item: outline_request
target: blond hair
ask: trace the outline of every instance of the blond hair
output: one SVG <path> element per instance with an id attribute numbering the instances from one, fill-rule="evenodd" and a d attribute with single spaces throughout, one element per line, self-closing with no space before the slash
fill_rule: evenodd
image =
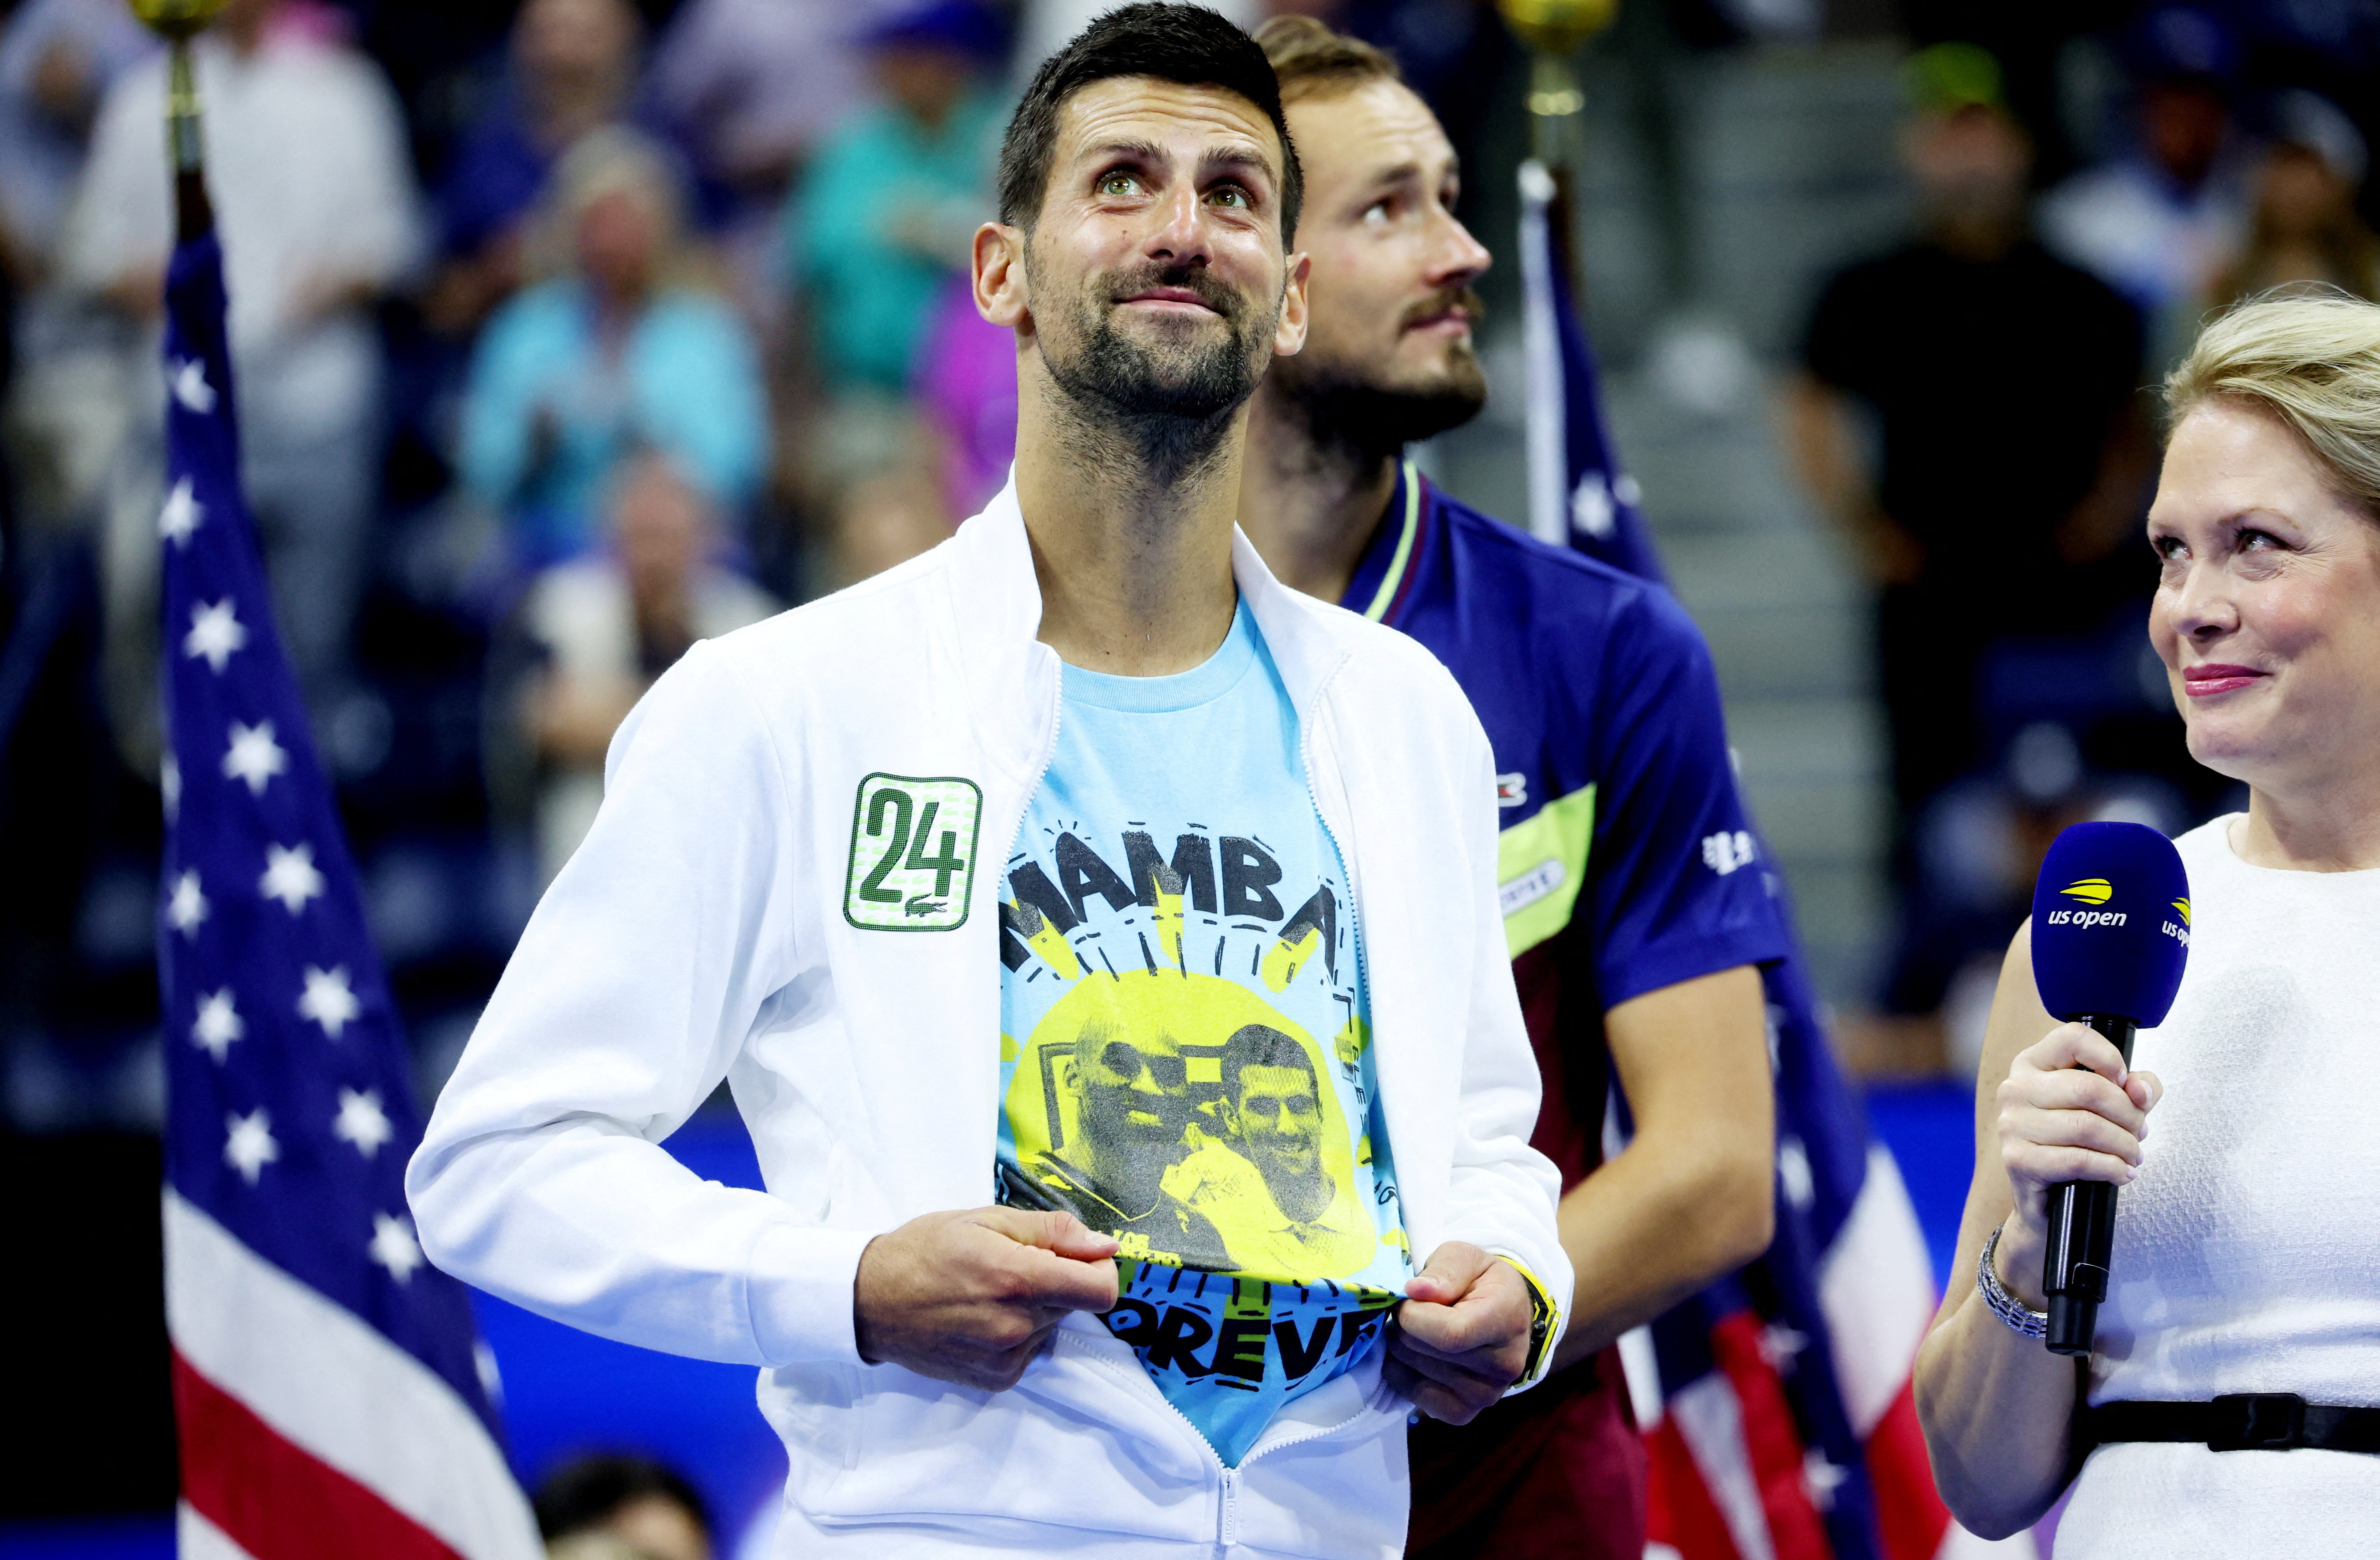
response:
<path id="1" fill-rule="evenodd" d="M 1378 81 L 1402 82 L 1401 71 L 1392 57 L 1374 45 L 1337 31 L 1309 16 L 1287 14 L 1271 18 L 1257 30 L 1254 38 L 1274 67 L 1283 104 L 1323 96 L 1334 96 Z"/>
<path id="2" fill-rule="evenodd" d="M 666 147 L 637 129 L 620 126 L 602 126 L 581 135 L 555 163 L 542 198 L 542 209 L 530 236 L 530 267 L 548 275 L 567 272 L 574 260 L 578 223 L 591 207 L 612 195 L 625 194 L 642 204 L 659 225 L 657 263 L 663 279 L 674 281 L 684 258 L 686 196 L 677 165 Z"/>
<path id="3" fill-rule="evenodd" d="M 2380 306 L 2329 288 L 2310 290 L 2301 286 L 2259 294 L 2206 324 L 2188 358 L 2167 378 L 2163 392 L 2170 422 L 2176 426 L 2192 411 L 2218 399 L 2270 414 L 2297 435 L 2324 468 L 2338 492 L 2380 524 Z"/>

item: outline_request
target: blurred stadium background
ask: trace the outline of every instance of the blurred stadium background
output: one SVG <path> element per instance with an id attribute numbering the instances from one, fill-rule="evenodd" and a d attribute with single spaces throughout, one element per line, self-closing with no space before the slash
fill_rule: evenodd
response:
<path id="1" fill-rule="evenodd" d="M 956 283 L 1010 93 L 1097 6 L 1083 0 L 236 0 L 201 66 L 255 498 L 279 599 L 429 1099 L 451 1067 L 542 883 L 586 825 L 609 732 L 643 685 L 691 642 L 881 569 L 941 537 L 1001 479 L 1014 412 L 1002 341 L 974 320 Z M 1973 1151 L 1966 1092 L 1993 966 L 2056 828 L 2092 815 L 2182 827 L 2228 804 L 2224 788 L 2190 766 L 2139 622 L 2152 571 L 2133 535 L 2154 476 L 2153 385 L 2208 308 L 2279 282 L 2380 291 L 2366 148 L 2380 121 L 2380 10 L 2365 0 L 1992 6 L 1961 0 L 1624 0 L 1616 24 L 1581 51 L 1572 248 L 1621 445 L 1677 589 L 1713 643 L 1744 781 L 1795 893 L 1815 970 L 1943 1265 Z M 163 1082 L 153 959 L 159 818 L 154 526 L 161 502 L 156 285 L 168 236 L 156 48 L 116 0 L 17 0 L 0 22 L 0 1137 L 18 1205 L 6 1288 L 24 1429 L 0 1498 L 0 1555 L 164 1555 L 175 1486 L 155 1218 Z M 1489 5 L 1461 0 L 1297 0 L 1394 53 L 1463 152 L 1465 220 L 1505 261 L 1485 280 L 1488 412 L 1420 453 L 1445 487 L 1494 513 L 1525 514 L 1514 172 L 1528 144 L 1528 60 Z M 686 1471 L 733 1554 L 771 1501 L 783 1459 L 753 1407 L 750 1374 L 607 1345 L 485 1302 L 523 1481 L 583 1450 L 642 1450 Z M 722 1103 L 669 1145 L 708 1177 L 757 1185 L 748 1143 Z M 1903 664 L 1964 694 L 1913 699 Z"/>

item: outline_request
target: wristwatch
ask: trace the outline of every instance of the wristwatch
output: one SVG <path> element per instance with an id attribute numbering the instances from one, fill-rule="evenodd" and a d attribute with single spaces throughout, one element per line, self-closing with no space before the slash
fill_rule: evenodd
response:
<path id="1" fill-rule="evenodd" d="M 1999 1320 L 2020 1335 L 2031 1338 L 2045 1338 L 2048 1320 L 2046 1312 L 2032 1310 L 2008 1292 L 1997 1276 L 1993 1258 L 2002 1229 L 1997 1227 L 1982 1249 L 1977 1270 L 1977 1287 L 1986 1304 Z"/>

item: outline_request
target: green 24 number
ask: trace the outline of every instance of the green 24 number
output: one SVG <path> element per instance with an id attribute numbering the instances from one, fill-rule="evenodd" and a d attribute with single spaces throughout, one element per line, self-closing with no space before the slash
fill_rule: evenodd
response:
<path id="1" fill-rule="evenodd" d="M 942 830 L 938 855 L 928 856 L 923 853 L 941 808 L 938 801 L 926 802 L 922 818 L 917 821 L 913 840 L 911 835 L 912 800 L 905 792 L 891 786 L 877 792 L 868 807 L 867 833 L 871 839 L 883 835 L 888 804 L 893 812 L 892 842 L 859 887 L 859 898 L 875 902 L 901 903 L 903 892 L 883 887 L 883 880 L 898 865 L 912 870 L 935 871 L 934 896 L 947 896 L 951 877 L 965 865 L 956 854 L 956 831 Z M 902 853 L 905 844 L 909 849 L 905 862 Z"/>

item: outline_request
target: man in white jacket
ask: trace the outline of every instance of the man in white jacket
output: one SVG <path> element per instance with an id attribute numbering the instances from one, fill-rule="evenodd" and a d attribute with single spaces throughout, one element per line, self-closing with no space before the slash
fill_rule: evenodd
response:
<path id="1" fill-rule="evenodd" d="M 1020 451 L 1011 486 L 945 546 L 863 586 L 691 650 L 621 727 L 594 828 L 542 901 L 436 1111 L 407 1182 L 424 1248 L 441 1266 L 527 1307 L 626 1342 L 764 1366 L 760 1400 L 790 1453 L 781 1555 L 1396 1556 L 1404 1542 L 1408 1413 L 1462 1421 L 1544 1369 L 1572 1282 L 1554 1224 L 1555 1171 L 1527 1143 L 1539 1098 L 1498 914 L 1494 764 L 1477 720 L 1445 671 L 1409 640 L 1278 586 L 1234 527 L 1247 399 L 1268 362 L 1303 343 L 1305 263 L 1293 252 L 1300 180 L 1270 67 L 1246 36 L 1202 7 L 1147 3 L 1109 14 L 1040 69 L 1002 146 L 1001 218 L 975 239 L 978 307 L 1017 334 Z M 766 1193 L 699 1182 L 657 1146 L 724 1077 L 756 1140 Z"/>

